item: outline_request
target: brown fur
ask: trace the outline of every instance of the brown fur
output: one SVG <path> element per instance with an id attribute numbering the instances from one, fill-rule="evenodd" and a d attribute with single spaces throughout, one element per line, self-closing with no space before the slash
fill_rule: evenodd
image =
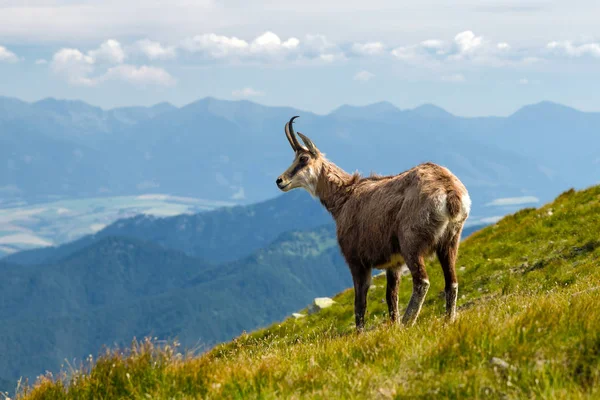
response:
<path id="1" fill-rule="evenodd" d="M 413 293 L 402 322 L 410 325 L 416 321 L 429 286 L 428 276 L 424 264 L 424 258 L 435 251 L 441 263 L 446 283 L 447 316 L 453 321 L 456 314 L 457 283 L 455 265 L 461 231 L 468 214 L 470 204 L 466 188 L 448 169 L 432 163 L 425 163 L 394 176 L 378 176 L 362 177 L 358 174 L 349 174 L 325 158 L 311 143 L 309 149 L 301 147 L 296 149 L 296 158 L 288 170 L 280 176 L 277 183 L 284 192 L 297 187 L 303 187 L 312 192 L 332 215 L 336 222 L 338 243 L 354 279 L 356 324 L 358 329 L 363 329 L 367 295 L 373 268 L 387 268 L 387 290 L 386 295 L 391 321 L 398 319 L 398 286 L 400 277 L 399 268 L 404 260 L 413 277 Z"/>

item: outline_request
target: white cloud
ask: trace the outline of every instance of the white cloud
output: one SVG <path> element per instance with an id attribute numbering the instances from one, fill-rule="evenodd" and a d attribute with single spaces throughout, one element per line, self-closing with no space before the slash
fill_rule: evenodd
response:
<path id="1" fill-rule="evenodd" d="M 369 56 L 378 55 L 384 52 L 385 48 L 384 44 L 380 42 L 370 42 L 366 43 L 354 43 L 352 46 L 352 52 L 358 55 L 365 56 Z"/>
<path id="2" fill-rule="evenodd" d="M 83 54 L 82 52 L 76 49 L 64 48 L 54 54 L 51 64 L 51 68 L 55 73 L 64 77 L 70 84 L 77 85 L 83 85 L 90 86 L 96 84 L 88 77 L 94 71 L 94 60 L 91 56 Z"/>
<path id="3" fill-rule="evenodd" d="M 149 7 L 140 7 L 140 1 L 122 0 L 91 1 L 87 0 L 1 0 L 2 10 L 0 14 L 0 37 L 15 39 L 15 43 L 46 41 L 99 41 L 108 36 L 117 38 L 126 37 L 144 38 L 150 36 L 156 40 L 172 39 L 175 31 L 185 37 L 197 34 L 199 25 L 206 32 L 225 32 L 235 27 L 237 35 L 243 37 L 256 33 L 257 27 L 266 27 L 285 22 L 286 29 L 292 32 L 303 32 L 307 27 L 337 40 L 352 42 L 378 31 L 381 37 L 376 39 L 391 43 L 398 38 L 398 26 L 402 27 L 403 36 L 413 40 L 427 36 L 440 37 L 449 33 L 450 21 L 461 21 L 467 29 L 476 26 L 491 30 L 505 40 L 531 40 L 536 35 L 531 32 L 554 32 L 562 30 L 561 19 L 568 15 L 565 28 L 574 35 L 598 34 L 597 17 L 599 8 L 597 0 L 581 0 L 574 8 L 567 2 L 552 0 L 490 0 L 486 1 L 460 0 L 453 2 L 451 7 L 439 7 L 440 1 L 414 1 L 406 3 L 389 0 L 366 1 L 362 0 L 290 2 L 276 2 L 261 0 L 252 2 L 211 0 L 154 0 Z M 482 13 L 482 3 L 495 3 Z M 81 47 L 77 42 L 69 47 Z"/>
<path id="4" fill-rule="evenodd" d="M 114 40 L 107 40 L 97 49 L 89 51 L 85 54 L 78 49 L 64 48 L 55 53 L 52 59 L 51 66 L 54 73 L 64 77 L 71 85 L 94 86 L 102 82 L 118 80 L 138 85 L 149 85 L 170 86 L 175 84 L 175 80 L 165 69 L 144 65 L 140 66 L 121 64 L 127 56 L 120 43 Z M 104 73 L 94 74 L 97 67 L 108 64 L 113 64 Z"/>
<path id="5" fill-rule="evenodd" d="M 18 62 L 19 59 L 16 54 L 12 52 L 5 47 L 4 46 L 0 46 L 0 62 L 6 62 L 13 63 Z"/>
<path id="6" fill-rule="evenodd" d="M 307 50 L 320 53 L 330 53 L 333 51 L 337 51 L 337 47 L 335 44 L 328 40 L 326 36 L 319 34 L 307 34 L 305 40 L 305 46 Z"/>
<path id="7" fill-rule="evenodd" d="M 239 55 L 248 49 L 249 45 L 247 41 L 234 37 L 229 37 L 217 35 L 213 33 L 200 35 L 185 39 L 182 43 L 182 47 L 186 50 L 193 53 L 205 53 L 212 58 L 222 58 L 233 55 Z"/>
<path id="8" fill-rule="evenodd" d="M 246 88 L 235 90 L 232 92 L 232 96 L 236 98 L 242 98 L 255 97 L 264 96 L 265 94 L 264 92 L 257 90 L 254 89 L 250 87 L 246 87 Z"/>
<path id="9" fill-rule="evenodd" d="M 600 58 L 600 43 L 588 43 L 579 45 L 575 45 L 570 41 L 562 41 L 560 42 L 554 41 L 547 44 L 546 48 L 555 53 L 555 54 L 566 55 L 570 57 L 574 57 L 591 56 L 595 57 Z"/>
<path id="10" fill-rule="evenodd" d="M 372 79 L 375 75 L 369 71 L 363 70 L 354 75 L 353 79 L 357 81 L 364 82 L 366 82 Z"/>
<path id="11" fill-rule="evenodd" d="M 48 61 L 44 59 L 36 59 L 35 62 L 36 65 L 44 65 L 48 64 Z"/>
<path id="12" fill-rule="evenodd" d="M 241 62 L 246 61 L 253 62 L 281 60 L 293 61 L 304 60 L 318 60 L 329 63 L 344 58 L 343 52 L 323 35 L 306 35 L 303 40 L 293 37 L 284 40 L 273 32 L 267 31 L 250 41 L 233 36 L 223 36 L 212 33 L 199 35 L 184 39 L 179 47 L 189 52 L 199 54 L 208 59 L 230 62 Z"/>
<path id="13" fill-rule="evenodd" d="M 175 79 L 166 71 L 164 69 L 150 66 L 137 66 L 124 64 L 110 68 L 108 70 L 105 74 L 95 79 L 98 81 L 117 80 L 123 81 L 137 85 L 147 85 L 170 86 L 175 85 Z"/>
<path id="14" fill-rule="evenodd" d="M 97 63 L 101 63 L 118 64 L 123 63 L 126 57 L 125 53 L 120 43 L 113 39 L 109 39 L 100 45 L 98 49 L 87 52 L 89 56 Z"/>
<path id="15" fill-rule="evenodd" d="M 319 34 L 315 35 L 309 34 L 305 36 L 304 41 L 300 47 L 300 54 L 298 55 L 299 59 L 308 60 L 316 60 L 327 63 L 331 63 L 337 61 L 344 60 L 346 57 L 340 48 L 334 43 L 329 40 L 326 36 Z"/>
<path id="16" fill-rule="evenodd" d="M 529 84 L 529 80 L 525 78 L 520 78 L 522 79 L 519 79 L 518 83 L 521 85 L 525 85 Z"/>
<path id="17" fill-rule="evenodd" d="M 151 60 L 161 60 L 172 59 L 176 57 L 176 50 L 174 46 L 164 46 L 159 42 L 154 41 L 147 39 L 136 42 L 135 47 L 142 53 Z"/>
<path id="18" fill-rule="evenodd" d="M 404 61 L 412 61 L 421 58 L 421 55 L 419 55 L 419 46 L 401 46 L 391 50 L 391 54 L 398 59 Z"/>
<path id="19" fill-rule="evenodd" d="M 496 199 L 491 202 L 487 203 L 486 206 L 511 206 L 527 204 L 534 203 L 539 203 L 539 198 L 532 196 L 521 196 L 523 197 L 502 198 Z"/>
<path id="20" fill-rule="evenodd" d="M 477 36 L 471 31 L 465 31 L 456 35 L 454 39 L 455 44 L 458 48 L 458 53 L 454 55 L 457 57 L 462 57 L 474 53 L 483 46 L 484 42 L 482 36 Z"/>
<path id="21" fill-rule="evenodd" d="M 452 49 L 450 45 L 439 39 L 428 39 L 417 44 L 405 46 L 400 46 L 392 50 L 391 54 L 396 58 L 401 61 L 412 64 L 416 64 L 430 66 L 434 66 L 439 65 L 440 61 L 448 57 L 448 55 L 452 53 Z"/>
<path id="22" fill-rule="evenodd" d="M 446 44 L 439 40 L 427 40 L 415 45 L 403 46 L 397 47 L 391 51 L 392 56 L 404 63 L 431 67 L 438 66 L 442 60 L 446 58 L 449 48 Z"/>
<path id="23" fill-rule="evenodd" d="M 249 48 L 251 52 L 258 53 L 268 52 L 269 53 L 278 52 L 284 50 L 289 50 L 297 48 L 300 42 L 297 38 L 294 37 L 290 38 L 284 42 L 273 32 L 268 31 L 253 40 Z"/>
<path id="24" fill-rule="evenodd" d="M 421 46 L 426 47 L 424 48 L 438 49 L 442 49 L 444 46 L 444 42 L 440 40 L 436 39 L 429 39 L 421 42 Z"/>
<path id="25" fill-rule="evenodd" d="M 473 31 L 467 30 L 455 35 L 452 41 L 447 42 L 437 39 L 429 39 L 416 44 L 397 47 L 390 52 L 395 58 L 405 63 L 432 68 L 474 65 L 496 67 L 530 64 L 540 59 L 533 56 L 529 50 L 527 55 L 524 51 L 516 51 L 506 42 L 493 43 L 482 36 L 478 36 Z"/>

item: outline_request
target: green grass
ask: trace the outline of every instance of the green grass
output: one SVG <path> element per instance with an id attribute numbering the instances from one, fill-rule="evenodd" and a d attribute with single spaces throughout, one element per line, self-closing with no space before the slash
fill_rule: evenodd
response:
<path id="1" fill-rule="evenodd" d="M 444 322 L 443 278 L 437 260 L 427 262 L 432 286 L 417 325 L 408 329 L 387 323 L 383 276 L 373 280 L 376 287 L 370 290 L 366 332 L 356 335 L 353 326 L 353 293 L 348 289 L 335 297 L 337 304 L 330 308 L 298 320 L 291 318 L 250 334 L 245 334 L 202 355 L 180 355 L 176 347 L 149 340 L 134 344 L 128 351 L 112 351 L 78 370 L 55 377 L 41 377 L 35 385 L 19 390 L 18 399 L 72 399 L 317 398 L 392 398 L 573 399 L 600 398 L 600 188 L 594 187 L 581 192 L 567 191 L 542 209 L 525 209 L 471 236 L 462 243 L 458 264 L 459 283 L 458 320 L 451 325 Z M 410 294 L 410 277 L 404 277 L 401 286 L 401 306 L 406 306 Z M 494 356 L 508 363 L 502 367 L 491 362 Z"/>

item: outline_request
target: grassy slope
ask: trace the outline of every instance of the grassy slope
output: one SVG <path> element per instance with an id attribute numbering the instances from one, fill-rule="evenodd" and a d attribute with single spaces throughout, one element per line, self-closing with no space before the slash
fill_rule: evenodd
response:
<path id="1" fill-rule="evenodd" d="M 146 398 L 333 398 L 430 398 L 434 395 L 453 398 L 589 398 L 600 397 L 600 298 L 600 257 L 600 186 L 585 191 L 564 193 L 553 203 L 538 210 L 526 209 L 474 234 L 462 244 L 459 262 L 459 317 L 457 323 L 446 325 L 443 320 L 443 279 L 437 262 L 428 262 L 432 285 L 419 321 L 413 328 L 393 327 L 386 323 L 383 280 L 377 277 L 369 296 L 368 330 L 359 336 L 353 332 L 352 290 L 344 291 L 335 298 L 338 303 L 331 308 L 299 320 L 290 319 L 216 347 L 207 354 L 196 357 L 178 355 L 176 349 L 151 342 L 138 344 L 125 354 L 114 352 L 97 360 L 94 367 L 58 380 L 44 378 L 20 396 L 25 399 Z M 404 278 L 401 288 L 401 304 L 405 307 L 410 293 L 410 278 Z M 499 357 L 510 365 L 506 368 L 491 364 L 492 357 Z"/>

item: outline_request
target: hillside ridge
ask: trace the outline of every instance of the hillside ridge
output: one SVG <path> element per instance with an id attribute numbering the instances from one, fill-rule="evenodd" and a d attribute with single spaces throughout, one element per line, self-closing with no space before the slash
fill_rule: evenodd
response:
<path id="1" fill-rule="evenodd" d="M 366 333 L 356 335 L 353 324 L 352 290 L 348 289 L 335 296 L 336 304 L 324 310 L 296 319 L 291 317 L 260 330 L 242 335 L 203 354 L 180 354 L 176 344 L 155 342 L 151 339 L 135 342 L 129 351 L 109 351 L 80 370 L 58 377 L 42 377 L 35 386 L 28 386 L 18 394 L 19 399 L 115 398 L 433 398 L 521 398 L 594 399 L 600 394 L 600 311 L 597 306 L 600 296 L 600 241 L 596 235 L 600 226 L 600 185 L 581 191 L 568 190 L 541 208 L 525 208 L 470 236 L 461 246 L 458 262 L 459 286 L 459 316 L 456 323 L 444 324 L 443 278 L 437 262 L 427 262 L 431 285 L 421 318 L 413 328 L 388 325 L 383 276 L 375 278 L 369 296 Z M 402 280 L 400 305 L 404 308 L 410 294 L 410 277 Z"/>

